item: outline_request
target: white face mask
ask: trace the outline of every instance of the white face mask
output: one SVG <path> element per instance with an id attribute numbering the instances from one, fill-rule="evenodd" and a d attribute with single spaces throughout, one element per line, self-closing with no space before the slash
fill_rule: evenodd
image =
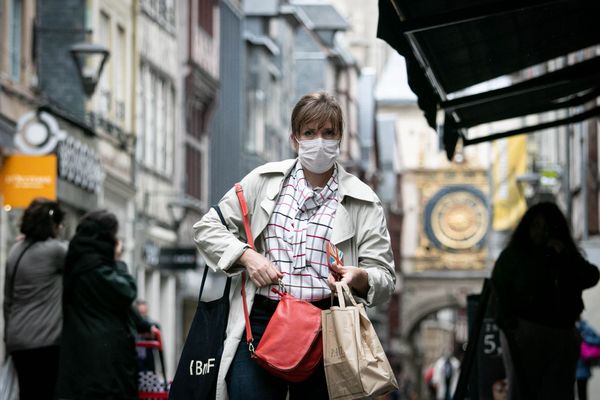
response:
<path id="1" fill-rule="evenodd" d="M 316 139 L 298 141 L 299 145 L 299 149 L 298 153 L 300 161 L 303 167 L 314 173 L 323 173 L 332 168 L 339 154 L 339 140 L 333 140 L 318 138 Z"/>

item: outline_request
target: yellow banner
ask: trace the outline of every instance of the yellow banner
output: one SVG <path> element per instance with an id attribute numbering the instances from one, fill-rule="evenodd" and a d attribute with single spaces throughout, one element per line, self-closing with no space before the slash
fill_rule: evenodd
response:
<path id="1" fill-rule="evenodd" d="M 493 156 L 492 160 L 493 176 L 493 229 L 499 231 L 509 230 L 513 229 L 520 220 L 527 208 L 526 202 L 517 184 L 516 177 L 523 174 L 527 171 L 527 135 L 520 135 L 504 139 L 493 142 Z"/>
<path id="2" fill-rule="evenodd" d="M 5 158 L 0 173 L 0 189 L 2 193 L 3 201 L 3 206 L 9 206 L 12 208 L 26 208 L 33 199 L 37 197 L 43 197 L 56 201 L 57 160 L 55 155 L 39 156 L 12 155 Z"/>

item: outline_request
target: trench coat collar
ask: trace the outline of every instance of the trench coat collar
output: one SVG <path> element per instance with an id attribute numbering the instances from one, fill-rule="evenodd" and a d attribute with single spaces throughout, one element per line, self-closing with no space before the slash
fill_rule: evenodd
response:
<path id="1" fill-rule="evenodd" d="M 344 201 L 344 197 L 349 197 L 363 201 L 375 203 L 378 199 L 374 192 L 368 186 L 353 175 L 349 173 L 337 162 L 338 174 L 338 205 L 333 225 L 331 242 L 336 245 L 351 238 L 355 235 L 356 228 L 347 208 Z M 285 178 L 294 167 L 298 160 L 297 158 L 266 164 L 260 167 L 257 172 L 262 175 L 276 174 L 278 179 L 268 179 L 266 191 L 266 198 L 261 201 L 261 207 L 266 213 L 264 223 L 257 226 L 256 232 L 262 232 L 268 221 L 269 216 L 273 213 L 276 201 L 276 198 L 280 191 Z"/>
<path id="2" fill-rule="evenodd" d="M 376 202 L 379 200 L 370 187 L 353 175 L 349 173 L 337 162 L 338 174 L 338 199 L 341 203 L 345 196 L 368 202 Z M 282 175 L 282 179 L 288 175 L 298 160 L 299 159 L 289 159 L 277 162 L 267 163 L 257 169 L 261 175 L 266 174 L 275 174 Z M 273 181 L 267 188 L 267 196 L 270 200 L 274 200 L 279 193 L 281 180 Z"/>

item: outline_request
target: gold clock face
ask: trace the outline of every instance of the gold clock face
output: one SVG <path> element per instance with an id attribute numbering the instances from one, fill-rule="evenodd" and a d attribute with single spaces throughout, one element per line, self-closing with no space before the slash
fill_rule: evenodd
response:
<path id="1" fill-rule="evenodd" d="M 474 189 L 468 190 L 457 189 L 439 193 L 428 204 L 426 227 L 427 234 L 437 247 L 447 248 L 454 250 L 466 250 L 480 246 L 487 233 L 489 225 L 488 209 L 482 194 Z"/>

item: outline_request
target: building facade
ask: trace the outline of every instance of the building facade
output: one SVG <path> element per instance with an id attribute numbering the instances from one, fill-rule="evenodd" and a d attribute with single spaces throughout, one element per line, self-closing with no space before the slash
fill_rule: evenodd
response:
<path id="1" fill-rule="evenodd" d="M 290 138 L 290 124 L 289 119 L 295 98 L 293 77 L 295 72 L 294 57 L 295 52 L 294 33 L 300 23 L 295 8 L 289 8 L 288 1 L 263 1 L 244 1 L 244 33 L 246 65 L 245 72 L 245 97 L 246 101 L 245 122 L 246 129 L 242 138 L 243 154 L 243 168 L 246 173 L 265 162 L 276 161 L 292 157 Z"/>
<path id="2" fill-rule="evenodd" d="M 220 58 L 219 63 L 220 75 L 228 78 L 221 81 L 217 98 L 217 102 L 212 119 L 212 136 L 210 142 L 210 184 L 208 190 L 208 196 L 211 204 L 216 204 L 223 194 L 233 186 L 243 176 L 244 164 L 242 157 L 244 150 L 243 144 L 246 128 L 246 110 L 245 80 L 246 60 L 245 43 L 243 37 L 244 12 L 241 1 L 220 1 Z"/>
<path id="3" fill-rule="evenodd" d="M 56 182 L 56 197 L 67 213 L 62 234 L 62 239 L 70 239 L 78 220 L 85 212 L 102 207 L 115 210 L 121 223 L 120 235 L 124 240 L 128 250 L 124 258 L 131 263 L 133 244 L 130 239 L 133 219 L 133 195 L 131 176 L 131 125 L 127 120 L 127 86 L 110 105 L 112 111 L 119 100 L 122 114 L 111 113 L 107 107 L 98 113 L 99 96 L 90 98 L 85 94 L 78 69 L 71 54 L 74 45 L 104 38 L 94 24 L 101 6 L 93 2 L 51 0 L 36 2 L 12 1 L 2 3 L 2 29 L 7 31 L 1 34 L 0 117 L 6 140 L 1 153 L 7 157 L 19 154 L 36 156 L 47 155 L 56 157 L 57 170 L 48 172 Z M 0 262 L 4 264 L 6 252 L 16 239 L 21 210 L 5 207 L 2 212 L 0 242 Z M 113 25 L 110 29 L 121 27 L 123 46 L 131 44 L 131 13 L 127 4 L 121 8 L 115 8 L 114 12 L 119 25 Z M 120 75 L 121 82 L 126 81 L 126 69 L 130 62 L 124 59 L 120 63 L 114 62 L 113 67 Z M 116 41 L 111 43 L 104 42 L 113 52 Z M 113 88 L 105 84 L 106 91 Z M 122 55 L 128 51 L 125 46 Z"/>
<path id="4" fill-rule="evenodd" d="M 182 164 L 177 162 L 182 156 L 181 148 L 177 144 L 182 141 L 182 105 L 180 97 L 181 87 L 181 68 L 179 63 L 178 14 L 180 3 L 172 1 L 153 1 L 141 0 L 134 3 L 134 47 L 132 64 L 132 81 L 135 85 L 132 104 L 135 138 L 135 161 L 133 173 L 135 184 L 135 226 L 134 235 L 136 246 L 135 268 L 138 288 L 138 298 L 147 301 L 150 319 L 160 323 L 163 335 L 166 369 L 172 375 L 177 361 L 181 319 L 179 299 L 177 294 L 178 284 L 177 274 L 164 268 L 160 261 L 161 250 L 167 248 L 178 248 L 178 225 L 169 211 L 170 204 L 183 197 L 181 182 Z"/>

